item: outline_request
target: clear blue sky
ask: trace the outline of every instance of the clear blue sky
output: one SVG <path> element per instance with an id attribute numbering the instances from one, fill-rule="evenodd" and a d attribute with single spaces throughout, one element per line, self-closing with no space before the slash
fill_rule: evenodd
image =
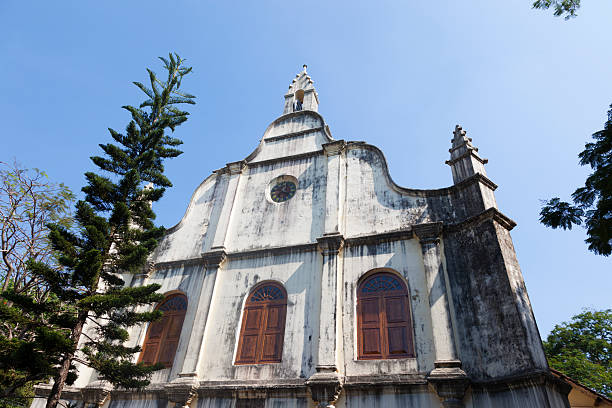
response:
<path id="1" fill-rule="evenodd" d="M 185 154 L 167 164 L 168 174 L 175 186 L 156 207 L 159 222 L 168 227 L 179 221 L 196 186 L 214 170 L 248 155 L 257 145 L 267 125 L 282 113 L 283 95 L 294 76 L 306 62 L 320 96 L 320 108 L 336 139 L 362 140 L 380 147 L 387 157 L 393 179 L 402 187 L 437 188 L 452 184 L 451 172 L 446 164 L 453 126 L 461 123 L 488 162 L 487 174 L 499 187 L 496 195 L 499 209 L 518 223 L 512 235 L 542 336 L 585 307 L 612 308 L 612 259 L 589 254 L 583 242 L 585 235 L 582 229 L 567 232 L 548 230 L 538 223 L 540 200 L 557 195 L 566 198 L 583 182 L 588 169 L 577 166 L 577 155 L 593 132 L 602 128 L 612 96 L 612 23 L 612 1 L 585 0 L 578 18 L 569 21 L 530 8 L 531 0 L 487 1 L 241 1 L 38 1 L 4 0 L 0 2 L 0 110 L 3 120 L 0 159 L 46 170 L 54 181 L 63 181 L 77 192 L 83 184 L 83 172 L 93 168 L 87 157 L 100 152 L 96 145 L 110 140 L 106 127 L 122 130 L 130 117 L 119 106 L 139 103 L 143 98 L 130 81 L 146 81 L 145 67 L 161 69 L 156 57 L 174 51 L 187 58 L 195 70 L 182 86 L 199 98 L 189 121 L 176 132 L 184 141 Z"/>

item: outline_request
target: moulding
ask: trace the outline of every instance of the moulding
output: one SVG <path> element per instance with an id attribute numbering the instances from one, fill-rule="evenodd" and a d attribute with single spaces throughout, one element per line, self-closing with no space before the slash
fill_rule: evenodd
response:
<path id="1" fill-rule="evenodd" d="M 224 247 L 214 247 L 209 251 L 202 253 L 202 257 L 204 265 L 208 268 L 217 268 L 226 260 L 227 254 Z"/>
<path id="2" fill-rule="evenodd" d="M 381 387 L 392 386 L 402 388 L 427 390 L 427 379 L 425 374 L 421 373 L 416 373 L 414 374 L 398 374 L 376 375 L 365 375 L 349 376 L 345 377 L 344 387 L 348 389 L 370 389 L 373 387 Z"/>
<path id="3" fill-rule="evenodd" d="M 488 163 L 488 159 L 483 159 L 476 154 L 472 152 L 478 150 L 474 148 L 467 148 L 467 152 L 453 159 L 445 161 L 445 164 L 451 166 L 457 162 L 463 159 L 471 156 L 472 157 L 482 163 L 483 165 Z"/>
<path id="4" fill-rule="evenodd" d="M 111 392 L 114 387 L 109 383 L 105 381 L 98 380 L 91 383 L 81 389 L 81 394 L 82 398 L 85 403 L 93 404 L 100 407 L 105 403 L 110 396 Z"/>
<path id="5" fill-rule="evenodd" d="M 280 162 L 286 162 L 299 160 L 321 155 L 325 152 L 322 150 L 315 150 L 317 151 L 308 152 L 295 155 L 285 156 L 282 157 L 253 162 L 249 162 L 248 165 L 249 168 L 256 167 L 264 166 Z"/>
<path id="6" fill-rule="evenodd" d="M 345 238 L 345 246 L 356 246 L 372 244 L 376 244 L 386 242 L 413 239 L 413 231 L 411 227 L 402 229 L 386 232 Z"/>
<path id="7" fill-rule="evenodd" d="M 345 141 L 343 140 L 337 140 L 332 142 L 326 143 L 322 145 L 324 152 L 327 156 L 332 156 L 339 155 L 344 149 L 346 145 Z"/>
<path id="8" fill-rule="evenodd" d="M 573 387 L 561 379 L 556 377 L 547 371 L 541 370 L 537 370 L 529 372 L 508 376 L 497 378 L 492 380 L 482 381 L 472 381 L 471 387 L 474 392 L 482 392 L 495 393 L 507 391 L 513 389 L 547 385 L 553 387 L 561 393 L 567 396 Z"/>
<path id="9" fill-rule="evenodd" d="M 242 172 L 246 167 L 246 163 L 245 159 L 240 161 L 232 162 L 226 164 L 227 171 L 231 177 L 232 174 L 233 175 L 242 173 Z"/>
<path id="10" fill-rule="evenodd" d="M 183 266 L 204 265 L 204 259 L 201 257 L 197 258 L 193 258 L 180 260 L 160 262 L 155 264 L 153 266 L 156 271 L 175 268 Z"/>
<path id="11" fill-rule="evenodd" d="M 492 207 L 476 215 L 468 218 L 456 224 L 444 224 L 444 233 L 450 233 L 460 231 L 487 220 L 494 220 L 509 231 L 513 229 L 517 225 L 516 222 L 511 219 L 500 212 L 497 208 Z"/>
<path id="12" fill-rule="evenodd" d="M 317 238 L 318 248 L 319 250 L 324 256 L 329 255 L 337 255 L 344 245 L 344 238 L 342 234 L 336 233 L 328 233 L 330 234 L 325 234 L 321 237 Z"/>
<path id="13" fill-rule="evenodd" d="M 293 132 L 277 136 L 268 137 L 264 139 L 264 142 L 271 142 L 298 137 L 306 135 L 310 133 L 314 133 L 322 131 L 324 131 L 324 127 L 320 125 L 320 127 L 313 128 L 300 131 Z"/>
<path id="14" fill-rule="evenodd" d="M 433 222 L 431 223 L 426 223 L 416 224 L 412 226 L 412 230 L 422 244 L 438 243 L 443 230 L 443 222 Z"/>
<path id="15" fill-rule="evenodd" d="M 317 250 L 317 243 L 308 243 L 306 244 L 302 244 L 289 246 L 279 247 L 270 247 L 230 253 L 227 254 L 228 258 L 233 259 L 253 258 L 266 256 L 273 255 L 278 255 L 290 253 L 295 252 L 311 252 Z"/>

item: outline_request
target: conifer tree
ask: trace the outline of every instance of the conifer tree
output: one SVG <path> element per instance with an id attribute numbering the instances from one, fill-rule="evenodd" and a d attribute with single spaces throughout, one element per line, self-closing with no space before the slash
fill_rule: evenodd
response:
<path id="1" fill-rule="evenodd" d="M 157 284 L 138 287 L 125 287 L 122 274 L 142 271 L 148 256 L 154 249 L 164 232 L 164 228 L 155 226 L 151 203 L 159 200 L 171 183 L 164 174 L 163 160 L 182 154 L 177 148 L 183 142 L 167 134 L 187 120 L 188 113 L 177 107 L 182 104 L 194 104 L 194 96 L 179 91 L 182 80 L 191 70 L 177 54 L 170 54 L 168 59 L 160 57 L 168 74 L 164 82 L 148 69 L 150 87 L 134 82 L 148 97 L 139 107 L 124 106 L 132 118 L 123 134 L 109 128 L 114 143 L 99 144 L 105 155 L 90 158 L 102 172 L 86 172 L 85 199 L 76 204 L 75 218 L 76 228 L 68 229 L 59 224 L 49 225 L 49 238 L 58 255 L 61 270 L 42 263 L 30 262 L 29 269 L 49 286 L 51 294 L 44 302 L 36 302 L 25 294 L 6 291 L 1 295 L 5 300 L 1 318 L 11 319 L 30 329 L 32 336 L 27 341 L 0 342 L 0 365 L 24 372 L 38 372 L 53 379 L 53 385 L 47 401 L 47 408 L 56 408 L 65 385 L 73 383 L 78 374 L 74 363 L 80 362 L 97 370 L 100 379 L 125 388 L 140 388 L 148 385 L 151 373 L 162 367 L 134 363 L 134 353 L 140 352 L 140 347 L 128 347 L 123 344 L 128 338 L 127 328 L 161 318 L 161 312 L 138 312 L 138 307 L 162 300 Z"/>

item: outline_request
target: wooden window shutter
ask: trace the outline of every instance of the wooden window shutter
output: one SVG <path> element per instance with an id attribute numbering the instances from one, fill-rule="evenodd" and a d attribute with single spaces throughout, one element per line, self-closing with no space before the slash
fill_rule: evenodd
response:
<path id="1" fill-rule="evenodd" d="M 149 365 L 160 363 L 167 367 L 172 366 L 178 345 L 187 307 L 187 299 L 182 293 L 170 296 L 157 306 L 155 310 L 160 310 L 164 313 L 161 319 L 150 324 L 146 335 L 139 361 Z"/>
<path id="2" fill-rule="evenodd" d="M 388 359 L 414 357 L 414 351 L 412 335 L 412 326 L 408 292 L 404 283 L 396 275 L 386 272 L 382 272 L 370 276 L 359 285 L 357 296 L 357 315 L 358 359 Z"/>
<path id="3" fill-rule="evenodd" d="M 282 286 L 276 283 L 267 282 L 256 287 L 249 295 L 245 304 L 236 359 L 236 364 L 276 363 L 281 361 L 283 345 L 287 304 L 287 297 L 286 292 Z"/>

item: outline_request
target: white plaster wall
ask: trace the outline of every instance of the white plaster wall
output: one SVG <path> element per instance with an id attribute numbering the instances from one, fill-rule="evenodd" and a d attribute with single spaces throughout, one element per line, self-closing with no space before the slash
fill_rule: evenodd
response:
<path id="1" fill-rule="evenodd" d="M 326 158 L 322 155 L 310 158 L 255 167 L 248 169 L 248 176 L 241 180 L 236 196 L 236 200 L 231 218 L 226 247 L 229 252 L 243 251 L 258 248 L 295 245 L 313 242 L 323 234 L 325 204 Z M 298 179 L 297 192 L 293 198 L 283 203 L 272 202 L 268 197 L 271 181 L 280 175 L 290 175 Z"/>
<path id="2" fill-rule="evenodd" d="M 224 195 L 225 182 L 222 180 L 217 184 L 217 175 L 212 175 L 203 182 L 196 190 L 193 195 L 183 218 L 175 227 L 171 228 L 169 232 L 163 239 L 158 246 L 152 258 L 153 262 L 162 262 L 195 258 L 199 257 L 205 244 L 204 242 L 211 218 L 211 214 L 214 204 L 220 205 Z"/>
<path id="3" fill-rule="evenodd" d="M 427 287 L 420 245 L 415 239 L 409 240 L 345 248 L 344 253 L 344 287 L 343 308 L 345 372 L 346 376 L 381 374 L 394 374 L 424 372 L 433 369 L 433 362 L 435 358 L 433 346 L 431 319 Z M 402 277 L 407 285 L 410 293 L 410 307 L 412 315 L 415 352 L 415 358 L 380 360 L 357 360 L 357 336 L 356 295 L 357 287 L 361 277 L 369 271 L 380 268 L 394 271 Z"/>
<path id="4" fill-rule="evenodd" d="M 315 355 L 316 339 L 315 329 L 319 323 L 318 303 L 317 297 L 320 292 L 320 272 L 321 256 L 316 252 L 309 252 L 227 261 L 219 271 L 213 296 L 207 329 L 205 334 L 202 360 L 198 371 L 200 379 L 207 380 L 239 379 L 244 380 L 309 377 L 314 371 L 314 363 L 311 357 Z M 276 364 L 234 365 L 236 351 L 242 320 L 243 307 L 247 296 L 256 284 L 267 280 L 273 280 L 282 283 L 288 293 L 288 300 L 282 358 L 282 362 Z"/>
<path id="5" fill-rule="evenodd" d="M 278 158 L 280 157 L 297 155 L 317 151 L 322 149 L 322 144 L 329 141 L 323 130 L 315 131 L 300 135 L 293 136 L 289 138 L 277 140 L 263 139 L 263 144 L 260 151 L 252 161 L 255 162 Z"/>
<path id="6" fill-rule="evenodd" d="M 195 266 L 182 266 L 154 272 L 150 277 L 142 282 L 141 285 L 146 285 L 156 283 L 162 285 L 158 292 L 163 293 L 181 292 L 187 296 L 188 306 L 173 366 L 170 368 L 159 370 L 154 373 L 151 379 L 152 383 L 163 383 L 168 382 L 177 377 L 181 370 L 186 354 L 189 339 L 195 317 L 197 304 L 197 296 L 203 283 L 204 269 L 200 264 Z M 144 341 L 148 325 L 144 325 L 139 327 L 135 327 L 130 330 L 130 340 L 129 345 L 137 344 L 142 345 Z M 154 309 L 151 306 L 149 310 Z M 136 360 L 139 356 L 135 356 Z"/>
<path id="7" fill-rule="evenodd" d="M 377 151 L 359 147 L 353 147 L 346 152 L 346 197 L 344 217 L 344 229 L 346 237 L 364 235 L 389 231 L 405 228 L 412 224 L 430 222 L 426 200 L 420 197 L 414 197 L 399 192 L 393 189 L 386 170 L 383 156 Z"/>
<path id="8" fill-rule="evenodd" d="M 439 400 L 434 394 L 425 392 L 408 394 L 395 392 L 392 388 L 382 390 L 369 392 L 358 392 L 352 391 L 347 393 L 336 405 L 337 408 L 441 408 L 442 406 Z M 466 408 L 472 408 L 467 405 Z"/>

